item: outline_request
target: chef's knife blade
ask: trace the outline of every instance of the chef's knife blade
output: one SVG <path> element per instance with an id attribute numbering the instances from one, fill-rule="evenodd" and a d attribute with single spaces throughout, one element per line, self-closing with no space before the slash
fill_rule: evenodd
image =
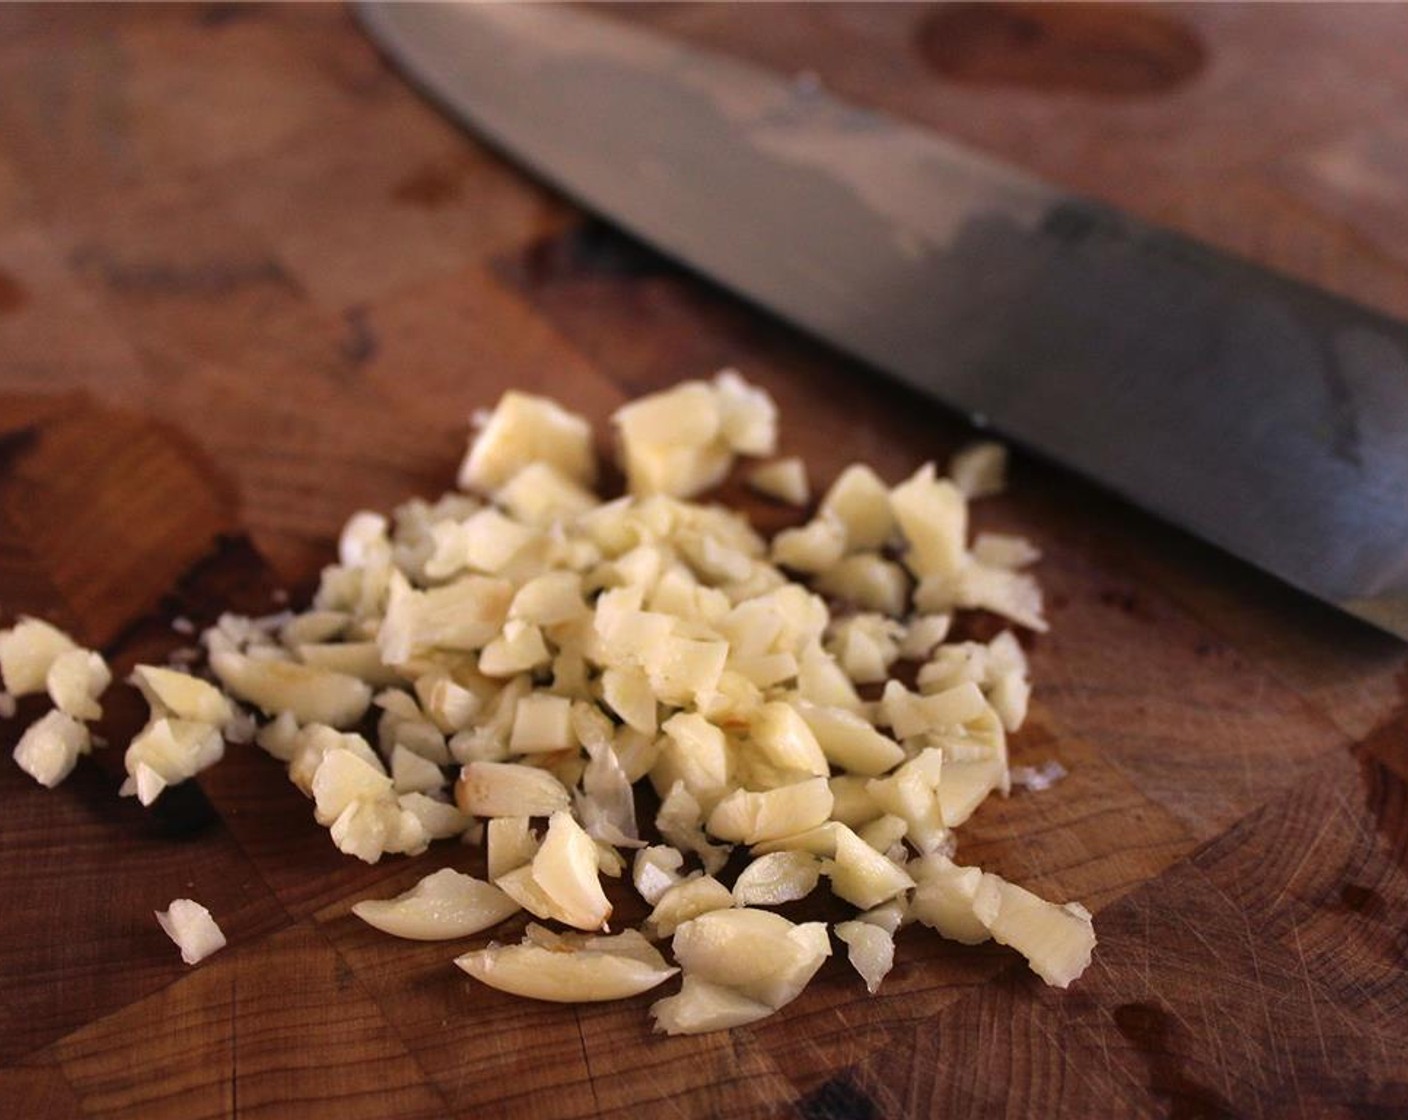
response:
<path id="1" fill-rule="evenodd" d="M 783 317 L 1279 577 L 1402 637 L 1408 637 L 1408 328 L 1386 317 L 1069 194 L 894 119 L 847 105 L 818 89 L 579 9 L 531 5 L 367 3 L 359 14 L 373 37 L 417 82 L 463 121 L 593 210 Z"/>

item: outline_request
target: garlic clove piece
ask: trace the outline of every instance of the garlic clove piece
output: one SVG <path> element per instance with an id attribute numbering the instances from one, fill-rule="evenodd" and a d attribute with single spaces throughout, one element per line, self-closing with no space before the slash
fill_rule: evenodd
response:
<path id="1" fill-rule="evenodd" d="M 519 910 L 519 906 L 496 886 L 446 867 L 423 878 L 409 890 L 393 899 L 360 901 L 352 907 L 352 913 L 375 928 L 401 938 L 426 941 L 468 937 L 498 924 Z"/>

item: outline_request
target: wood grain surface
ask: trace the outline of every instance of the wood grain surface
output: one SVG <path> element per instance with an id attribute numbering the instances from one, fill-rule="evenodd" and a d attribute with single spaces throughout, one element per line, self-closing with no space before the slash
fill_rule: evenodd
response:
<path id="1" fill-rule="evenodd" d="M 454 845 L 368 867 L 338 854 L 275 763 L 245 747 L 147 812 L 117 795 L 121 745 L 143 718 L 134 699 L 114 699 L 101 730 L 112 742 L 53 793 L 0 764 L 0 1114 L 9 1117 L 793 1116 L 807 1120 L 919 1116 L 1383 1116 L 1408 1114 L 1408 670 L 1404 647 L 1310 602 L 1045 464 L 1018 460 L 1011 491 L 981 517 L 1040 542 L 1053 631 L 1032 645 L 1038 702 L 1013 751 L 1018 763 L 1060 759 L 1071 775 L 1053 789 L 986 805 L 965 832 L 962 854 L 1047 895 L 1090 902 L 1101 942 L 1090 970 L 1067 994 L 1046 989 L 1006 950 L 954 946 L 912 929 L 873 999 L 839 957 L 778 1017 L 728 1034 L 669 1040 L 650 1035 L 645 998 L 577 1009 L 534 1004 L 473 986 L 448 964 L 454 947 L 394 941 L 348 916 L 352 901 L 397 890 L 438 864 L 480 868 L 481 853 Z M 598 421 L 638 392 L 733 363 L 773 392 L 784 410 L 784 450 L 806 456 L 819 482 L 860 458 L 894 480 L 970 436 L 957 418 L 853 366 L 587 218 L 441 119 L 385 65 L 338 6 L 0 7 L 0 610 L 50 616 L 126 668 L 184 643 L 170 619 L 269 608 L 309 588 L 347 514 L 449 486 L 471 413 L 511 385 L 548 392 Z M 650 6 L 613 12 L 826 84 L 1156 220 L 1402 316 L 1408 311 L 1408 19 L 1395 7 L 997 8 L 830 5 L 811 7 Z M 229 949 L 188 970 L 150 915 L 182 894 L 205 901 L 230 935 Z"/>

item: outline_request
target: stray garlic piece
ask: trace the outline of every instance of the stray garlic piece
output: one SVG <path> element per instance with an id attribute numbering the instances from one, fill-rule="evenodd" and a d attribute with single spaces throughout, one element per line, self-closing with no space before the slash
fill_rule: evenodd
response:
<path id="1" fill-rule="evenodd" d="M 206 907 L 189 899 L 179 898 L 172 901 L 166 911 L 155 912 L 155 916 L 162 929 L 180 949 L 183 961 L 188 965 L 194 965 L 226 945 L 226 937 Z"/>
<path id="2" fill-rule="evenodd" d="M 1006 447 L 991 441 L 981 441 L 969 445 L 959 450 L 951 459 L 948 473 L 953 482 L 968 499 L 977 499 L 997 494 L 1004 490 L 1008 457 Z"/>

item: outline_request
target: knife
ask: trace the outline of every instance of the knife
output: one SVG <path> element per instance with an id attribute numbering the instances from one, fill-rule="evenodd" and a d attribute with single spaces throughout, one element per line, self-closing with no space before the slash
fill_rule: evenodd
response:
<path id="1" fill-rule="evenodd" d="M 1408 639 L 1408 326 L 1065 191 L 890 117 L 850 106 L 818 88 L 576 8 L 497 4 L 366 2 L 357 9 L 367 31 L 422 89 L 495 145 L 584 204 L 663 251 L 839 348 L 1282 579 L 1391 633 Z"/>

